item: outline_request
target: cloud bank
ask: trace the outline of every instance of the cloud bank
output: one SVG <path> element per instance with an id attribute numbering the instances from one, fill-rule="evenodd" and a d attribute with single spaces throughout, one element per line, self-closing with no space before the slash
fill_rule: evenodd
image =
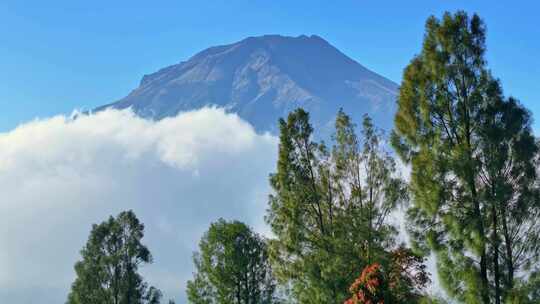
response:
<path id="1" fill-rule="evenodd" d="M 227 114 L 223 110 L 207 108 L 156 121 L 145 120 L 128 111 L 109 110 L 72 119 L 64 116 L 38 120 L 22 125 L 9 132 L 0 134 L 0 290 L 0 303 L 63 303 L 74 277 L 73 265 L 79 258 L 79 251 L 85 243 L 92 223 L 97 223 L 123 210 L 133 209 L 146 226 L 145 242 L 154 254 L 154 264 L 144 267 L 143 271 L 150 283 L 162 289 L 166 296 L 183 303 L 185 281 L 191 277 L 192 269 L 191 255 L 199 239 L 210 223 L 220 217 L 241 219 L 260 231 L 264 229 L 263 218 L 269 188 L 268 175 L 275 167 L 277 139 L 269 135 L 257 134 L 252 127 L 233 114 Z"/>

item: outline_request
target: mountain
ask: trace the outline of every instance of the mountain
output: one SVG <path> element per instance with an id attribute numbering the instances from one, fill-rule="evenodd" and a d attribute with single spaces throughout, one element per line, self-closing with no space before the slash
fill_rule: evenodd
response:
<path id="1" fill-rule="evenodd" d="M 371 71 L 344 54 L 320 37 L 314 35 L 310 36 L 288 37 L 276 35 L 266 35 L 257 37 L 250 37 L 236 43 L 208 48 L 196 54 L 188 60 L 165 68 L 143 77 L 139 86 L 127 96 L 114 103 L 100 107 L 97 111 L 109 107 L 122 109 L 130 107 L 139 115 L 156 119 L 173 116 L 179 112 L 209 106 L 218 106 L 235 113 L 252 124 L 259 131 L 277 132 L 277 118 L 286 116 L 288 112 L 298 107 L 302 107 L 310 112 L 315 126 L 329 129 L 339 108 L 343 109 L 358 121 L 364 113 L 370 114 L 376 124 L 386 129 L 391 128 L 398 87 L 395 83 Z"/>

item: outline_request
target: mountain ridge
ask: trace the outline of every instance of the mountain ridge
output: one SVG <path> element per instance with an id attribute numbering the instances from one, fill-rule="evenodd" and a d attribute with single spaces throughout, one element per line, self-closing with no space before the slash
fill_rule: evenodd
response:
<path id="1" fill-rule="evenodd" d="M 207 48 L 186 60 L 143 76 L 138 87 L 123 98 L 113 103 L 97 108 L 97 111 L 110 107 L 120 109 L 131 108 L 140 116 L 158 119 L 175 115 L 179 112 L 210 106 L 222 107 L 248 121 L 259 131 L 277 132 L 277 118 L 286 116 L 288 112 L 298 107 L 303 107 L 311 113 L 314 125 L 320 127 L 331 126 L 337 110 L 342 108 L 356 118 L 367 112 L 373 118 L 376 124 L 386 129 L 390 128 L 397 95 L 397 84 L 363 66 L 337 49 L 318 35 L 290 37 L 278 35 L 250 36 L 234 43 Z"/>

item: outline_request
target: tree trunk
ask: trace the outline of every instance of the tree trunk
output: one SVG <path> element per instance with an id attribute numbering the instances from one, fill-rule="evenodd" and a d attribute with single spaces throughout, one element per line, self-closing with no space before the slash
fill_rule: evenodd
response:
<path id="1" fill-rule="evenodd" d="M 498 226 L 497 210 L 495 202 L 492 206 L 492 222 L 493 228 L 492 235 L 493 257 L 494 278 L 495 286 L 495 304 L 500 304 L 501 297 L 500 282 L 499 258 L 499 246 L 497 230 Z"/>
<path id="2" fill-rule="evenodd" d="M 477 228 L 479 236 L 482 238 L 480 262 L 480 274 L 482 283 L 481 292 L 482 302 L 485 304 L 490 304 L 489 293 L 489 284 L 487 270 L 487 258 L 485 242 L 484 240 L 485 236 L 485 232 L 481 210 L 477 192 L 475 178 L 476 180 L 476 174 L 474 170 L 474 157 L 472 153 L 471 132 L 468 109 L 464 108 L 464 113 L 466 117 L 465 128 L 465 132 L 468 155 L 468 161 L 466 173 L 467 174 L 466 178 L 470 188 L 473 206 L 473 211 L 477 221 Z"/>
<path id="3" fill-rule="evenodd" d="M 502 221 L 503 233 L 505 241 L 506 255 L 505 262 L 506 260 L 507 276 L 506 282 L 508 291 L 509 290 L 513 289 L 514 274 L 515 270 L 514 271 L 513 256 L 512 241 L 510 237 L 507 225 L 507 220 L 506 211 L 503 207 L 501 210 L 502 214 Z"/>
<path id="4" fill-rule="evenodd" d="M 241 304 L 242 302 L 241 295 L 241 291 L 240 284 L 238 281 L 236 284 L 236 302 L 237 304 Z"/>
<path id="5" fill-rule="evenodd" d="M 373 227 L 372 223 L 373 219 L 372 220 L 373 196 L 373 189 L 371 185 L 370 184 L 369 193 L 369 199 L 368 218 L 369 216 L 368 223 L 369 227 L 368 228 L 368 242 L 367 255 L 367 259 L 368 265 L 371 264 L 372 246 L 372 231 Z"/>
<path id="6" fill-rule="evenodd" d="M 482 245 L 480 259 L 480 274 L 482 283 L 481 292 L 482 302 L 485 304 L 490 304 L 489 293 L 489 284 L 487 272 L 487 258 L 485 242 L 483 240 Z M 473 205 L 474 210 L 473 211 L 477 221 L 477 225 L 478 233 L 482 238 L 485 238 L 485 231 L 482 218 L 480 207 L 477 196 L 476 186 L 474 182 L 474 179 L 471 174 L 469 177 L 469 185 L 471 190 Z"/>

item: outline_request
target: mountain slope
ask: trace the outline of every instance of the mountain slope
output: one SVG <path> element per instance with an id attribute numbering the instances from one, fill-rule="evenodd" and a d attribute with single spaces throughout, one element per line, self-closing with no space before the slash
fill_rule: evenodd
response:
<path id="1" fill-rule="evenodd" d="M 323 39 L 317 36 L 286 37 L 275 35 L 257 37 L 251 37 L 232 44 L 208 48 L 184 62 L 164 68 L 152 74 L 143 76 L 139 86 L 124 98 L 114 103 L 95 109 L 100 110 L 107 107 L 122 109 L 130 107 L 141 116 L 158 119 L 175 115 L 179 112 L 213 105 L 225 108 L 229 111 L 237 113 L 260 131 L 277 132 L 277 119 L 284 116 L 290 111 L 298 107 L 303 107 L 311 113 L 314 124 L 319 127 L 331 126 L 337 110 L 343 108 L 358 120 L 365 112 L 374 118 L 376 124 L 387 129 L 391 127 L 397 91 L 397 84 L 369 70 L 342 53 Z"/>

